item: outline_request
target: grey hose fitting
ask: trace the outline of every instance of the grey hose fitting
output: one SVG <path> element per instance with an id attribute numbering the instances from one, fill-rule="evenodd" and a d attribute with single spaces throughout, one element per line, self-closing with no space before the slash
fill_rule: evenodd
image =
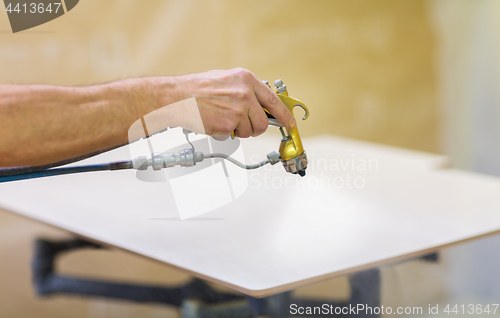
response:
<path id="1" fill-rule="evenodd" d="M 274 152 L 272 152 L 267 155 L 267 159 L 268 158 L 270 164 L 273 165 L 279 162 L 280 162 L 280 153 Z"/>
<path id="2" fill-rule="evenodd" d="M 136 170 L 147 170 L 148 166 L 149 166 L 147 157 L 143 156 L 142 156 L 135 158 L 132 160 L 133 168 Z"/>
<path id="3" fill-rule="evenodd" d="M 192 149 L 186 149 L 181 151 L 177 154 L 173 153 L 166 153 L 158 154 L 162 159 L 162 167 L 167 168 L 179 165 L 183 167 L 191 167 L 196 165 L 196 162 L 200 162 L 204 159 L 203 152 L 196 152 L 194 153 Z"/>
<path id="4" fill-rule="evenodd" d="M 275 164 L 280 161 L 280 153 L 273 152 L 267 155 L 267 159 L 259 163 L 252 165 L 246 165 L 236 160 L 225 154 L 216 153 L 204 155 L 202 152 L 195 152 L 191 149 L 186 149 L 181 151 L 177 154 L 173 153 L 153 153 L 151 159 L 148 159 L 144 156 L 138 157 L 132 160 L 133 168 L 137 170 L 145 170 L 150 166 L 156 171 L 165 168 L 169 168 L 178 165 L 185 167 L 190 167 L 195 166 L 197 162 L 201 162 L 206 158 L 221 158 L 227 160 L 240 167 L 249 170 L 258 168 L 268 163 Z"/>

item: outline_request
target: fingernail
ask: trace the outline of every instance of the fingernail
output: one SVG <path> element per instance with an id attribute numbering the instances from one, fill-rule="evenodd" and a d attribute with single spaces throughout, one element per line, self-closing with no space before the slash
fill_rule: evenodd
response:
<path id="1" fill-rule="evenodd" d="M 292 118 L 289 123 L 289 129 L 294 129 L 296 126 L 296 120 L 293 118 Z"/>

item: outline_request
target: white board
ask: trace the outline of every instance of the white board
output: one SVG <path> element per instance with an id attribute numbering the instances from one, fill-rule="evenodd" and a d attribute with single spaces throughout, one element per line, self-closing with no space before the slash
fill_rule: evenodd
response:
<path id="1" fill-rule="evenodd" d="M 429 252 L 444 246 L 500 230 L 500 180 L 450 169 L 439 170 L 446 162 L 444 157 L 326 137 L 304 140 L 306 151 L 313 160 L 305 178 L 287 174 L 279 164 L 248 173 L 248 187 L 241 196 L 220 208 L 198 217 L 181 221 L 174 210 L 166 183 L 146 182 L 136 179 L 134 171 L 96 172 L 0 184 L 0 207 L 61 228 L 106 244 L 121 248 L 172 265 L 193 275 L 219 283 L 249 295 L 258 297 L 265 296 L 338 275 Z M 271 137 L 262 137 L 242 142 L 246 158 L 258 153 L 260 159 L 278 146 L 279 140 Z M 118 150 L 90 159 L 85 162 L 104 162 L 128 157 L 128 148 Z M 349 178 L 359 183 L 350 188 L 346 185 Z M 360 168 L 364 159 L 365 169 Z M 339 179 L 345 182 L 342 188 Z M 192 193 L 194 200 L 198 193 Z"/>

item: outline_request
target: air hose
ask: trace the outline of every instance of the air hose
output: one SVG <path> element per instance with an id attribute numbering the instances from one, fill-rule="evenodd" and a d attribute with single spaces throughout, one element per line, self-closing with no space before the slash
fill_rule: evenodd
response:
<path id="1" fill-rule="evenodd" d="M 214 153 L 205 155 L 204 154 L 204 158 L 221 158 L 227 160 L 236 165 L 244 169 L 251 170 L 256 169 L 270 163 L 270 162 L 269 158 L 259 163 L 252 165 L 246 165 L 236 160 L 225 154 L 219 153 Z"/>
<path id="2" fill-rule="evenodd" d="M 13 176 L 22 174 L 26 174 L 38 172 L 42 172 L 52 168 L 69 164 L 89 158 L 118 148 L 127 145 L 128 143 L 123 144 L 90 153 L 80 156 L 61 161 L 45 165 L 35 166 L 12 167 L 6 168 L 0 168 L 0 177 Z"/>
<path id="3" fill-rule="evenodd" d="M 280 161 L 280 154 L 275 152 L 268 154 L 267 159 L 254 165 L 246 165 L 225 154 L 218 153 L 204 154 L 201 152 L 194 152 L 193 149 L 186 149 L 181 151 L 177 154 L 173 153 L 153 153 L 150 159 L 144 156 L 138 157 L 128 161 L 122 161 L 99 164 L 59 168 L 54 168 L 38 171 L 33 171 L 12 175 L 8 175 L 0 176 L 0 183 L 30 179 L 69 174 L 100 171 L 110 171 L 130 169 L 141 170 L 145 170 L 151 167 L 155 170 L 159 170 L 179 165 L 185 167 L 191 167 L 207 158 L 221 158 L 227 160 L 244 169 L 255 169 L 263 166 L 269 163 L 273 165 Z"/>
<path id="4" fill-rule="evenodd" d="M 124 143 L 115 146 L 103 149 L 86 154 L 80 156 L 49 164 L 45 165 L 35 166 L 11 167 L 7 168 L 0 168 L 0 177 L 18 175 L 44 171 L 53 168 L 69 164 L 86 159 L 108 152 L 124 146 L 130 143 Z M 170 128 L 166 128 L 154 133 L 161 133 L 168 130 Z M 151 137 L 149 135 L 145 137 L 147 139 Z"/>

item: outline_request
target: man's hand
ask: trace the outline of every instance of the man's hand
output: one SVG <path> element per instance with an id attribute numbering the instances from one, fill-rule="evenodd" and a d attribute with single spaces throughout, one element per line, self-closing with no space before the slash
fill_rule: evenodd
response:
<path id="1" fill-rule="evenodd" d="M 282 125 L 288 128 L 294 128 L 296 124 L 295 119 L 276 94 L 252 73 L 242 67 L 230 70 L 215 70 L 204 73 L 187 75 L 178 77 L 180 88 L 187 96 L 196 98 L 206 134 L 214 136 L 229 136 L 234 129 L 236 136 L 244 138 L 252 136 L 257 136 L 265 132 L 268 126 L 268 119 L 262 107 L 266 108 Z"/>
<path id="2" fill-rule="evenodd" d="M 151 134 L 168 127 L 179 126 L 190 129 L 190 113 L 185 109 L 178 109 L 167 105 L 180 105 L 176 102 L 195 97 L 198 107 L 194 108 L 199 121 L 200 114 L 205 134 L 215 136 L 230 135 L 234 129 L 238 137 L 256 136 L 264 132 L 269 124 L 263 106 L 283 125 L 288 128 L 294 128 L 296 124 L 291 114 L 274 92 L 270 89 L 253 74 L 245 69 L 238 68 L 226 71 L 214 71 L 198 74 L 169 77 L 136 78 L 87 87 L 72 87 L 41 85 L 0 85 L 0 166 L 23 166 L 49 164 L 129 142 L 129 129 L 136 121 L 161 108 L 163 117 L 156 130 L 147 131 Z"/>

